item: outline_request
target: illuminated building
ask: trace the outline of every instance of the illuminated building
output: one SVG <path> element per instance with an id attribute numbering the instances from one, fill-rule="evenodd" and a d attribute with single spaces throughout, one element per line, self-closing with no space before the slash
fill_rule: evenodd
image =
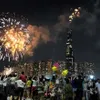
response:
<path id="1" fill-rule="evenodd" d="M 52 60 L 50 58 L 47 62 L 46 68 L 48 69 L 46 71 L 49 73 L 53 72 L 52 71 Z"/>
<path id="2" fill-rule="evenodd" d="M 72 30 L 69 29 L 67 35 L 66 49 L 66 66 L 68 69 L 70 73 L 72 73 L 74 69 L 74 59 L 72 45 Z"/>
<path id="3" fill-rule="evenodd" d="M 78 67 L 77 65 L 78 72 L 79 74 L 82 73 L 85 75 L 93 75 L 94 73 L 95 67 L 94 63 L 86 62 L 79 62 L 77 63 Z"/>

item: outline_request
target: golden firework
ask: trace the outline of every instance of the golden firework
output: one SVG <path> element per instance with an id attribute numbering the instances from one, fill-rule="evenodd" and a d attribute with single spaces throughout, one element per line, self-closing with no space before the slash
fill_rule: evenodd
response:
<path id="1" fill-rule="evenodd" d="M 73 19 L 79 17 L 80 17 L 80 12 L 81 8 L 79 7 L 75 9 L 74 10 L 69 17 L 69 22 L 72 22 Z"/>

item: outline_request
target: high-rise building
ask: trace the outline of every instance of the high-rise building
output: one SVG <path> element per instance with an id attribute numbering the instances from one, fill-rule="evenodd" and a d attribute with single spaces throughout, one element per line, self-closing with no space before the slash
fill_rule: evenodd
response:
<path id="1" fill-rule="evenodd" d="M 95 67 L 94 63 L 86 62 L 77 62 L 77 64 L 78 74 L 83 73 L 85 75 L 93 75 L 94 73 Z"/>
<path id="2" fill-rule="evenodd" d="M 72 41 L 72 30 L 70 29 L 68 29 L 67 36 L 66 49 L 66 66 L 68 69 L 70 73 L 72 73 L 74 69 L 74 58 L 73 54 Z"/>

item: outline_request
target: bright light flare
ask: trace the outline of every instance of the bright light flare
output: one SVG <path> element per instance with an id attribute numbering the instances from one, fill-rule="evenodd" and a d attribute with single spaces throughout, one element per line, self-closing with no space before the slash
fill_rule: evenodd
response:
<path id="1" fill-rule="evenodd" d="M 94 75 L 90 75 L 89 77 L 90 79 L 94 79 Z"/>

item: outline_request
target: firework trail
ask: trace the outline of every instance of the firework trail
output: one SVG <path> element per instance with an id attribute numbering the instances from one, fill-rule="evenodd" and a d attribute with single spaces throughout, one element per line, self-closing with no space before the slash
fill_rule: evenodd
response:
<path id="1" fill-rule="evenodd" d="M 0 16 L 0 61 L 1 59 L 6 60 L 4 59 L 8 58 L 10 62 L 11 58 L 12 60 L 16 60 L 16 62 L 19 58 L 23 58 L 24 55 L 31 55 L 31 57 L 33 53 L 33 49 L 35 49 L 39 43 L 40 40 L 44 41 L 42 42 L 47 42 L 49 39 L 49 31 L 45 29 L 47 28 L 42 27 L 32 26 L 33 25 L 28 25 L 27 21 L 23 16 L 19 17 L 19 15 L 17 18 L 15 14 L 6 13 L 2 13 Z"/>

